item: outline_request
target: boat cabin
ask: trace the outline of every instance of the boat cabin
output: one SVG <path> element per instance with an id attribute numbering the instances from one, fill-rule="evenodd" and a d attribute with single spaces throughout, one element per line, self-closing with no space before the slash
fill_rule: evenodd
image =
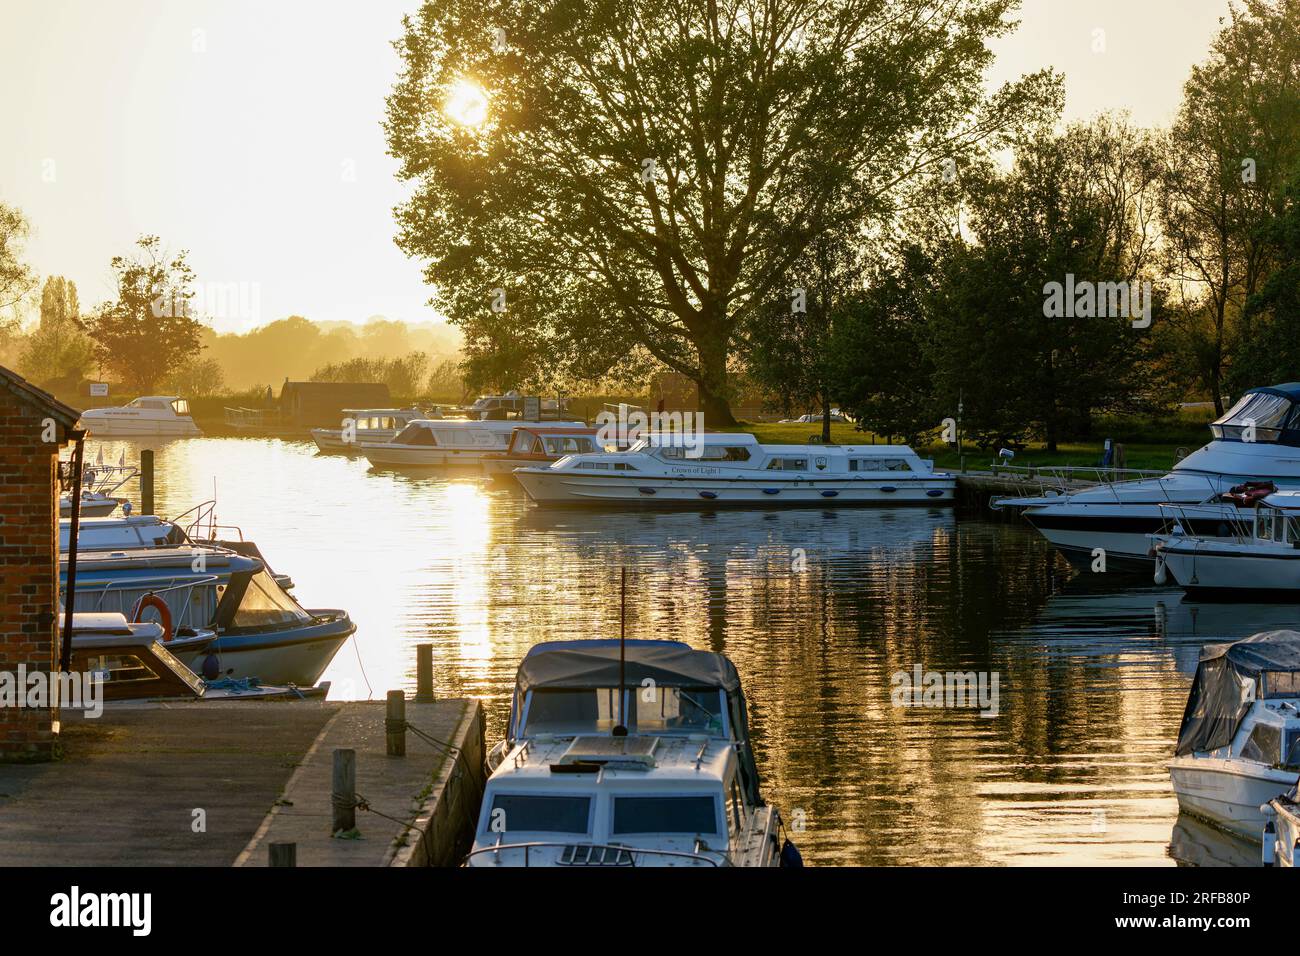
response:
<path id="1" fill-rule="evenodd" d="M 1233 756 L 1289 771 L 1300 770 L 1300 631 L 1280 630 L 1263 632 L 1233 643 L 1204 646 L 1181 726 L 1175 752 L 1176 756 L 1199 754 Z"/>

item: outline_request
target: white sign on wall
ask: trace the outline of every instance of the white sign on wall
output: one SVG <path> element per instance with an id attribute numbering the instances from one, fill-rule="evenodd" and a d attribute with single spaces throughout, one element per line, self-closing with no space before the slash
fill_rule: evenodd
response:
<path id="1" fill-rule="evenodd" d="M 109 393 L 109 388 L 107 383 L 90 383 L 90 395 L 93 397 L 106 397 Z"/>

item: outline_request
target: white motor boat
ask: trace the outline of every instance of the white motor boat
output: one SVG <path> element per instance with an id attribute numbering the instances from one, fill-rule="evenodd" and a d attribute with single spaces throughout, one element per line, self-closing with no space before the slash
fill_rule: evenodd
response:
<path id="1" fill-rule="evenodd" d="M 340 428 L 312 428 L 311 434 L 320 452 L 356 453 L 361 442 L 384 442 L 394 437 L 412 421 L 429 418 L 424 411 L 417 408 L 395 409 L 344 409 Z"/>
<path id="2" fill-rule="evenodd" d="M 103 517 L 113 514 L 119 506 L 127 506 L 127 499 L 116 495 L 119 490 L 138 475 L 138 468 L 124 464 L 106 465 L 101 462 L 83 467 L 81 495 L 79 513 L 82 517 Z M 60 516 L 70 519 L 72 511 L 72 494 L 68 493 L 60 497 Z"/>
<path id="3" fill-rule="evenodd" d="M 142 396 L 123 406 L 88 409 L 81 414 L 80 427 L 87 429 L 95 438 L 112 437 L 195 437 L 203 434 L 192 419 L 187 401 L 179 396 Z"/>
<path id="4" fill-rule="evenodd" d="M 1263 806 L 1295 785 L 1300 775 L 1300 631 L 1280 630 L 1264 632 L 1237 642 L 1204 646 L 1189 696 L 1173 760 L 1168 767 L 1180 809 L 1255 842 L 1260 840 L 1265 821 Z"/>
<path id="5" fill-rule="evenodd" d="M 1262 836 L 1264 842 L 1263 859 L 1265 863 L 1290 868 L 1300 867 L 1300 794 L 1297 787 L 1293 787 L 1285 793 L 1271 800 L 1262 810 L 1266 821 Z"/>
<path id="6" fill-rule="evenodd" d="M 480 421 L 437 419 L 413 420 L 399 433 L 388 441 L 362 441 L 358 448 L 373 465 L 387 467 L 468 467 L 479 468 L 484 455 L 506 451 L 518 422 L 493 420 Z M 580 422 L 551 423 L 576 428 L 586 428 L 585 424 Z"/>
<path id="7" fill-rule="evenodd" d="M 633 504 L 652 507 L 903 505 L 951 504 L 957 484 L 953 475 L 935 471 L 932 464 L 904 445 L 763 445 L 749 433 L 712 433 L 695 436 L 696 447 L 684 446 L 681 435 L 662 433 L 643 438 L 626 451 L 565 456 L 548 467 L 520 467 L 513 473 L 534 501 L 549 505 Z"/>
<path id="8" fill-rule="evenodd" d="M 1220 497 L 1242 483 L 1256 480 L 1273 482 L 1279 487 L 1300 487 L 1300 382 L 1248 390 L 1231 410 L 1210 425 L 1214 440 L 1177 463 L 1165 476 L 1111 483 L 1071 493 L 1000 499 L 994 505 L 1021 509 L 1024 517 L 1066 557 L 1083 565 L 1092 561 L 1095 548 L 1105 549 L 1108 568 L 1128 566 L 1150 571 L 1153 560 L 1148 536 L 1165 531 L 1169 516 L 1162 504 L 1184 505 L 1184 532 L 1206 537 L 1228 537 L 1235 508 Z"/>
<path id="9" fill-rule="evenodd" d="M 1171 506 L 1167 508 L 1178 517 L 1178 522 L 1170 533 L 1151 536 L 1156 560 L 1155 581 L 1161 584 L 1169 577 L 1194 596 L 1249 600 L 1276 599 L 1294 600 L 1300 593 L 1300 488 L 1274 492 L 1259 500 L 1254 508 L 1239 509 L 1231 527 L 1232 537 L 1205 537 L 1183 533 L 1182 509 Z"/>
<path id="10" fill-rule="evenodd" d="M 728 658 L 670 641 L 552 641 L 535 646 L 520 665 L 506 739 L 493 750 L 477 832 L 466 866 L 563 866 L 574 867 L 799 865 L 797 850 L 780 844 L 780 814 L 761 799 L 739 678 Z"/>

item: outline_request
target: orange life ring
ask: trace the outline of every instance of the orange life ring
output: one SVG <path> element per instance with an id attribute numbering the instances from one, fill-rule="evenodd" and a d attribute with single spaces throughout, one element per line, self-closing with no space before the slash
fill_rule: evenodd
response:
<path id="1" fill-rule="evenodd" d="M 153 593 L 147 593 L 136 602 L 132 614 L 132 621 L 136 623 L 142 622 L 145 608 L 152 607 L 157 610 L 161 618 L 161 624 L 163 631 L 162 642 L 168 642 L 172 640 L 173 636 L 171 611 L 165 601 Z"/>

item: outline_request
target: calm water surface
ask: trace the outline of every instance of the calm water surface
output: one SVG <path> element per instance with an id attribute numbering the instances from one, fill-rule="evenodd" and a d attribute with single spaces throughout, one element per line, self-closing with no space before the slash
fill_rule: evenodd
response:
<path id="1" fill-rule="evenodd" d="M 789 820 L 800 811 L 806 828 L 795 840 L 813 864 L 1094 864 L 1253 863 L 1259 853 L 1179 816 L 1165 770 L 1200 644 L 1295 623 L 1292 608 L 1266 605 L 1195 606 L 1172 590 L 1075 575 L 1028 526 L 989 522 L 943 510 L 818 510 L 697 513 L 595 513 L 539 510 L 515 487 L 464 477 L 371 470 L 366 460 L 317 454 L 312 444 L 254 439 L 191 439 L 157 444 L 157 511 L 174 515 L 215 494 L 221 521 L 239 526 L 296 585 L 295 594 L 304 606 L 345 607 L 359 627 L 327 672 L 334 698 L 381 698 L 389 688 L 413 688 L 416 643 L 434 644 L 436 692 L 444 696 L 473 696 L 487 707 L 489 740 L 500 738 L 517 661 L 538 640 L 618 636 L 618 569 L 629 568 L 628 636 L 674 638 L 730 656 L 744 681 L 764 790 Z M 996 671 L 1000 676 L 1000 713 L 989 719 L 972 709 L 902 708 L 890 704 L 891 675 L 919 664 L 927 671 Z M 137 445 L 105 442 L 105 459 L 138 460 Z"/>

